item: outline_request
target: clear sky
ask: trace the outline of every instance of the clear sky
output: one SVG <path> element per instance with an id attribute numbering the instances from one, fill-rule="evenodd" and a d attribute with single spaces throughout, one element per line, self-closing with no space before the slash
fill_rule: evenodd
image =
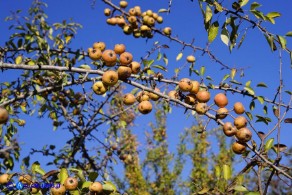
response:
<path id="1" fill-rule="evenodd" d="M 159 35 L 155 38 L 146 42 L 145 39 L 136 39 L 131 36 L 125 36 L 118 27 L 108 26 L 105 22 L 106 18 L 103 15 L 103 10 L 106 6 L 98 0 L 95 6 L 91 7 L 91 1 L 71 0 L 64 0 L 60 1 L 52 0 L 46 0 L 48 7 L 46 11 L 50 23 L 60 22 L 64 19 L 72 18 L 73 20 L 82 24 L 83 28 L 79 30 L 75 38 L 72 43 L 72 48 L 87 48 L 97 41 L 104 41 L 110 49 L 117 43 L 122 43 L 126 44 L 127 50 L 133 53 L 135 59 L 137 60 L 146 55 L 146 51 L 150 49 L 155 41 L 158 40 L 162 43 L 169 45 L 170 49 L 164 50 L 169 59 L 168 71 L 164 76 L 170 78 L 174 73 L 174 69 L 184 65 L 186 56 L 193 53 L 189 48 L 185 48 L 183 59 L 177 62 L 175 58 L 182 48 L 181 45 L 171 42 L 167 39 Z M 231 54 L 218 36 L 209 49 L 223 62 L 234 68 L 245 68 L 245 77 L 241 80 L 238 74 L 235 79 L 244 83 L 249 80 L 253 81 L 251 85 L 254 88 L 258 82 L 265 82 L 269 87 L 264 89 L 260 88 L 255 93 L 266 96 L 272 100 L 279 84 L 279 55 L 278 51 L 272 53 L 263 35 L 260 31 L 255 29 L 249 31 L 241 48 L 233 50 Z M 164 23 L 156 27 L 161 28 L 168 26 L 172 26 L 173 35 L 178 35 L 179 39 L 188 42 L 195 38 L 195 46 L 205 47 L 207 40 L 207 34 L 204 30 L 202 16 L 196 1 L 192 2 L 189 0 L 182 1 L 178 0 L 173 0 L 170 15 L 162 14 L 164 18 Z M 69 137 L 65 129 L 60 129 L 55 132 L 52 131 L 51 121 L 45 119 L 37 119 L 34 117 L 24 116 L 27 122 L 25 127 L 19 129 L 19 140 L 23 143 L 22 147 L 23 157 L 27 155 L 31 148 L 41 148 L 45 143 L 54 144 L 61 148 L 64 144 L 64 140 Z M 278 11 L 283 15 L 279 18 L 276 18 L 276 24 L 264 23 L 263 26 L 273 33 L 283 35 L 292 30 L 292 16 L 291 12 L 292 2 L 284 0 L 276 1 L 257 1 L 264 4 L 260 9 L 262 12 L 267 13 L 273 11 Z M 171 150 L 175 150 L 178 136 L 183 129 L 190 126 L 195 120 L 191 117 L 185 119 L 184 113 L 184 109 L 173 109 L 173 111 L 168 117 L 168 127 L 167 131 Z M 4 18 L 12 11 L 19 9 L 26 11 L 30 5 L 32 1 L 14 0 L 0 1 L 0 26 L 2 30 L 0 38 L 0 46 L 2 47 L 4 43 L 13 32 L 8 30 L 10 23 L 4 22 Z M 221 66 L 211 61 L 206 55 L 202 56 L 200 52 L 195 53 L 197 60 L 196 67 L 206 66 L 206 75 L 211 76 L 215 83 L 219 83 L 225 74 L 229 74 L 229 70 L 221 70 Z M 143 10 L 151 9 L 157 11 L 161 8 L 167 8 L 169 1 L 146 0 L 148 1 L 129 1 L 129 7 L 139 4 Z M 143 131 L 151 129 L 146 125 L 153 120 L 153 115 L 146 115 L 139 118 L 135 123 L 134 132 L 137 132 L 142 144 L 145 142 Z M 291 84 L 292 80 L 291 67 L 287 53 L 283 52 L 283 74 L 285 90 L 292 90 Z M 281 133 L 281 143 L 291 146 L 291 130 L 289 125 L 284 124 Z M 229 109 L 235 101 L 242 101 L 248 109 L 250 99 L 239 95 L 232 96 L 229 92 L 230 102 Z M 274 126 L 276 119 L 273 115 L 269 115 L 274 121 L 268 126 L 261 123 L 255 123 L 255 127 L 264 132 Z M 0 83 L 11 79 L 13 74 L 11 70 L 4 73 L 0 73 Z M 259 103 L 254 113 L 262 114 L 262 106 Z M 180 74 L 179 78 L 187 76 L 188 70 L 187 69 Z M 291 38 L 287 38 L 288 42 L 287 47 L 291 47 Z M 200 79 L 194 73 L 192 79 Z M 269 112 L 272 113 L 272 107 L 268 104 Z M 224 14 L 219 16 L 221 20 L 225 18 Z M 215 127 L 216 123 L 211 123 L 211 127 Z M 37 155 L 34 159 L 41 161 Z M 292 117 L 289 112 L 287 117 Z M 287 98 L 283 99 L 287 104 Z M 214 147 L 217 143 L 212 143 Z M 257 140 L 256 136 L 253 137 Z"/>

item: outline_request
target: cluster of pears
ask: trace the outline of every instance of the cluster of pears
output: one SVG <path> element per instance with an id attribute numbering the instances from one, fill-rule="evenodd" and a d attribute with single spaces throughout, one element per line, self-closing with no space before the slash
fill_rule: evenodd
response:
<path id="1" fill-rule="evenodd" d="M 133 105 L 136 101 L 139 102 L 138 107 L 139 112 L 143 114 L 147 114 L 151 112 L 152 110 L 152 105 L 150 101 L 150 100 L 154 101 L 158 101 L 160 98 L 160 96 L 154 93 L 146 91 L 139 91 L 135 97 L 132 93 L 128 93 L 124 95 L 123 99 L 123 103 L 126 105 Z M 154 91 L 156 92 L 160 92 L 160 89 L 156 87 L 155 87 Z"/>
<path id="2" fill-rule="evenodd" d="M 128 14 L 122 15 L 112 16 L 112 13 L 111 9 L 107 8 L 104 11 L 105 16 L 108 16 L 107 23 L 111 25 L 117 25 L 121 27 L 126 35 L 128 35 L 132 34 L 134 37 L 139 38 L 139 37 L 146 38 L 152 38 L 153 36 L 153 32 L 152 27 L 154 27 L 156 23 L 160 24 L 163 23 L 163 17 L 159 15 L 151 10 L 148 10 L 144 12 L 141 11 L 141 7 L 140 6 L 136 6 L 131 8 L 130 8 L 127 13 Z M 128 5 L 127 1 L 120 1 L 119 6 L 120 4 L 120 8 L 125 9 Z M 164 34 L 169 35 L 171 34 L 171 28 L 166 26 L 163 30 Z"/>
<path id="3" fill-rule="evenodd" d="M 63 184 L 58 187 L 52 187 L 51 190 L 50 189 L 52 195 L 65 195 L 66 193 L 66 191 L 72 191 L 77 190 L 79 183 L 78 179 L 75 177 L 69 177 L 71 176 L 67 177 Z M 96 181 L 95 182 L 91 182 L 88 188 L 91 194 L 98 194 L 102 193 L 103 189 L 103 187 L 101 183 Z M 23 174 L 18 177 L 18 181 L 23 183 L 24 184 L 30 185 L 34 183 L 33 180 L 32 176 L 28 174 Z M 3 185 L 7 184 L 12 178 L 14 175 L 9 174 L 5 173 L 5 174 L 0 175 L 0 184 Z M 40 188 L 34 187 L 30 187 L 32 188 L 29 188 L 31 194 L 39 194 Z"/>
<path id="4" fill-rule="evenodd" d="M 109 70 L 105 71 L 102 77 L 101 81 L 98 81 L 93 84 L 92 88 L 95 94 L 100 95 L 105 94 L 109 87 L 113 86 L 120 80 L 124 81 L 128 79 L 132 74 L 136 74 L 140 72 L 141 66 L 139 62 L 133 61 L 133 57 L 131 53 L 126 52 L 126 48 L 124 44 L 116 44 L 113 50 L 107 49 L 105 43 L 101 42 L 97 42 L 93 44 L 93 47 L 88 49 L 89 56 L 93 61 L 101 60 L 104 65 L 108 67 L 113 67 L 118 65 L 117 70 Z M 152 110 L 152 105 L 149 100 L 157 101 L 161 97 L 156 94 L 145 91 L 141 91 L 137 93 L 136 97 L 130 93 L 124 95 L 123 99 L 124 105 L 133 105 L 137 101 L 139 102 L 138 109 L 142 114 L 149 114 Z M 159 88 L 153 89 L 157 92 L 160 92 Z"/>
<path id="5" fill-rule="evenodd" d="M 210 92 L 205 89 L 200 87 L 200 83 L 197 81 L 191 80 L 187 78 L 183 78 L 178 82 L 179 91 L 173 90 L 168 93 L 168 96 L 174 99 L 179 99 L 183 96 L 179 92 L 188 92 L 188 94 L 183 97 L 185 102 L 190 105 L 194 106 L 195 111 L 200 115 L 205 114 L 211 108 L 207 104 L 211 97 Z M 232 150 L 237 154 L 241 154 L 246 151 L 246 147 L 245 143 L 249 141 L 252 137 L 252 133 L 247 127 L 247 119 L 243 116 L 239 116 L 234 119 L 233 125 L 230 121 L 223 124 L 223 131 L 225 135 L 229 137 L 234 136 L 237 138 L 237 141 L 232 144 Z M 216 111 L 216 119 L 224 119 L 229 115 L 229 111 L 226 107 L 228 103 L 228 97 L 223 93 L 217 93 L 214 98 L 214 103 L 218 108 Z M 243 114 L 245 112 L 245 108 L 241 102 L 236 102 L 233 106 L 232 111 L 239 115 Z"/>
<path id="6" fill-rule="evenodd" d="M 52 188 L 51 190 L 51 194 L 54 195 L 65 195 L 66 193 L 66 191 L 72 191 L 77 190 L 77 188 L 79 184 L 78 179 L 75 177 L 67 177 L 62 186 L 61 184 L 59 188 Z M 89 190 L 90 194 L 98 194 L 102 193 L 103 189 L 103 187 L 101 183 L 96 181 L 95 182 L 91 182 L 89 186 Z"/>
<path id="7" fill-rule="evenodd" d="M 94 83 L 92 87 L 93 91 L 98 95 L 102 95 L 105 94 L 109 87 L 113 86 L 120 80 L 127 80 L 132 74 L 136 74 L 140 72 L 140 68 L 141 66 L 139 62 L 133 61 L 133 55 L 129 52 L 127 52 L 124 44 L 116 44 L 113 50 L 109 49 L 106 49 L 106 46 L 104 42 L 95 42 L 92 48 L 88 48 L 88 53 L 90 58 L 94 61 L 100 60 L 105 66 L 110 67 L 115 67 L 117 64 L 118 66 L 117 70 L 109 70 L 105 71 L 102 77 L 102 80 Z"/>

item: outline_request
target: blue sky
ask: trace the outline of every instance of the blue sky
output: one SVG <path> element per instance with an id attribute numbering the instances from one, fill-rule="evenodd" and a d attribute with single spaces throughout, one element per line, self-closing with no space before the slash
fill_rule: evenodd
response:
<path id="1" fill-rule="evenodd" d="M 184 51 L 184 55 L 182 60 L 176 62 L 175 58 L 183 47 L 159 35 L 155 38 L 146 42 L 145 39 L 136 39 L 131 36 L 125 36 L 118 27 L 108 26 L 105 22 L 106 18 L 103 15 L 103 9 L 107 6 L 99 2 L 93 7 L 90 6 L 90 1 L 72 0 L 65 0 L 59 1 L 51 0 L 47 0 L 48 6 L 46 10 L 49 17 L 48 20 L 51 23 L 60 22 L 64 19 L 72 18 L 74 21 L 82 24 L 83 28 L 79 30 L 71 46 L 74 48 L 87 48 L 91 46 L 93 42 L 100 41 L 106 42 L 108 48 L 112 48 L 117 43 L 122 43 L 126 44 L 127 50 L 133 53 L 135 59 L 137 60 L 146 55 L 146 51 L 150 49 L 155 41 L 158 40 L 162 43 L 170 46 L 170 48 L 164 51 L 167 55 L 169 59 L 168 71 L 164 77 L 171 77 L 174 73 L 174 69 L 184 65 L 186 56 L 194 52 L 187 47 Z M 242 46 L 239 50 L 235 49 L 230 53 L 218 36 L 210 47 L 211 51 L 222 61 L 232 67 L 239 68 L 245 68 L 245 77 L 241 80 L 238 74 L 235 79 L 244 83 L 250 79 L 252 82 L 251 86 L 255 87 L 257 83 L 264 82 L 270 87 L 257 89 L 256 94 L 267 96 L 269 99 L 273 99 L 276 90 L 279 84 L 279 52 L 272 53 L 263 35 L 260 31 L 255 29 L 249 31 Z M 202 24 L 202 16 L 196 1 L 192 2 L 188 0 L 182 1 L 177 0 L 172 2 L 171 14 L 161 14 L 164 18 L 164 23 L 156 27 L 161 28 L 168 26 L 172 26 L 173 35 L 178 35 L 178 38 L 187 42 L 191 42 L 192 38 L 195 38 L 195 45 L 205 47 L 207 40 L 207 35 Z M 23 158 L 29 152 L 29 148 L 41 148 L 47 141 L 60 147 L 64 146 L 64 140 L 69 137 L 65 129 L 59 129 L 53 133 L 51 122 L 45 119 L 38 119 L 27 116 L 24 117 L 28 124 L 19 130 L 19 140 L 24 143 L 22 147 L 24 153 Z M 264 4 L 260 9 L 262 12 L 267 13 L 273 11 L 278 11 L 283 15 L 279 18 L 276 18 L 276 24 L 264 23 L 263 25 L 272 33 L 283 35 L 292 30 L 292 14 L 288 8 L 292 6 L 292 2 L 281 0 L 276 1 L 257 1 Z M 171 150 L 175 150 L 178 136 L 183 129 L 190 126 L 195 120 L 191 117 L 185 119 L 184 109 L 173 109 L 173 111 L 168 117 L 168 127 L 167 131 Z M 13 0 L 8 1 L 0 1 L 0 6 L 2 9 L 0 13 L 0 25 L 2 30 L 0 40 L 0 45 L 3 46 L 4 41 L 8 39 L 9 35 L 14 32 L 8 30 L 9 23 L 4 22 L 4 18 L 14 10 L 20 9 L 26 11 L 30 5 L 31 1 Z M 197 60 L 196 67 L 206 66 L 206 75 L 210 75 L 214 81 L 218 83 L 229 70 L 221 70 L 221 66 L 213 62 L 206 56 L 201 56 L 200 52 L 195 53 Z M 167 8 L 169 1 L 159 1 L 149 0 L 147 1 L 129 1 L 129 7 L 139 4 L 143 10 L 151 9 L 157 11 L 161 8 Z M 153 120 L 153 115 L 146 115 L 139 118 L 135 124 L 134 131 L 138 134 L 141 144 L 145 142 L 143 131 L 151 129 L 146 125 Z M 289 57 L 286 52 L 282 52 L 283 58 L 283 74 L 285 90 L 292 90 L 291 81 L 292 81 Z M 281 143 L 291 146 L 290 138 L 291 134 L 289 125 L 283 124 L 281 134 Z M 229 108 L 231 108 L 233 103 L 237 101 L 242 101 L 248 109 L 250 98 L 243 98 L 242 95 L 232 95 L 228 93 L 230 101 Z M 273 126 L 276 118 L 272 115 L 268 116 L 275 120 L 269 126 L 259 123 L 255 123 L 255 127 L 265 132 Z M 4 73 L 0 73 L 0 82 L 10 80 L 12 75 L 12 71 L 8 71 Z M 262 107 L 259 103 L 254 113 L 262 114 Z M 179 79 L 188 75 L 188 71 L 186 67 L 186 70 L 181 72 Z M 291 38 L 287 38 L 288 42 L 287 47 L 291 46 Z M 200 79 L 194 73 L 192 79 Z M 217 16 L 222 20 L 226 17 L 223 15 Z M 269 104 L 269 112 L 272 113 L 272 108 Z M 211 127 L 215 127 L 216 123 L 211 123 Z M 35 160 L 41 160 L 36 155 Z M 287 104 L 287 98 L 283 99 Z M 286 117 L 292 117 L 290 113 Z M 157 63 L 163 65 L 162 61 Z M 245 7 L 249 8 L 249 4 Z M 153 58 L 157 58 L 154 54 Z M 256 136 L 253 137 L 257 140 Z"/>

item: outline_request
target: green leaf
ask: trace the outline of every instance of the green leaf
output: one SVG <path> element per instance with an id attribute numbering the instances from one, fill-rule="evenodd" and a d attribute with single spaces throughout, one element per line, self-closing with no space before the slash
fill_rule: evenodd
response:
<path id="1" fill-rule="evenodd" d="M 272 18 L 268 18 L 270 17 L 265 16 L 265 20 L 266 20 L 272 23 L 273 24 L 275 24 L 275 20 Z"/>
<path id="2" fill-rule="evenodd" d="M 251 95 L 255 95 L 255 94 L 254 90 L 250 87 L 244 87 L 245 90 Z"/>
<path id="3" fill-rule="evenodd" d="M 231 177 L 231 169 L 229 165 L 224 164 L 223 167 L 223 177 L 225 180 L 229 180 Z"/>
<path id="4" fill-rule="evenodd" d="M 226 79 L 230 77 L 230 76 L 231 75 L 227 74 L 223 77 L 222 82 L 226 80 Z"/>
<path id="5" fill-rule="evenodd" d="M 143 60 L 143 62 L 144 66 L 149 67 L 154 63 L 154 62 L 153 58 L 152 60 Z"/>
<path id="6" fill-rule="evenodd" d="M 269 117 L 265 117 L 258 115 L 256 115 L 257 119 L 256 122 L 264 122 L 267 126 L 270 121 L 271 123 L 271 119 Z"/>
<path id="7" fill-rule="evenodd" d="M 265 15 L 268 16 L 266 17 L 273 18 L 280 17 L 282 15 L 278 12 L 271 12 Z"/>
<path id="8" fill-rule="evenodd" d="M 250 7 L 250 10 L 254 10 L 262 5 L 256 2 L 253 2 Z"/>
<path id="9" fill-rule="evenodd" d="M 272 51 L 274 51 L 275 47 L 274 49 L 274 37 L 269 35 L 267 35 L 269 36 L 265 35 L 267 41 Z"/>
<path id="10" fill-rule="evenodd" d="M 193 72 L 195 72 L 199 77 L 200 75 L 200 74 L 198 70 L 193 70 Z"/>
<path id="11" fill-rule="evenodd" d="M 266 87 L 267 89 L 267 85 L 263 82 L 261 82 L 257 84 L 257 87 Z"/>
<path id="12" fill-rule="evenodd" d="M 223 43 L 228 46 L 229 42 L 229 33 L 227 29 L 228 28 L 223 28 L 221 32 L 221 33 L 220 37 Z"/>
<path id="13" fill-rule="evenodd" d="M 220 166 L 216 165 L 215 168 L 215 174 L 217 178 L 219 178 L 221 174 L 221 171 Z"/>
<path id="14" fill-rule="evenodd" d="M 257 98 L 262 105 L 264 102 L 264 97 L 262 96 L 257 96 Z"/>
<path id="15" fill-rule="evenodd" d="M 200 74 L 202 77 L 205 73 L 205 66 L 202 66 L 200 69 Z"/>
<path id="16" fill-rule="evenodd" d="M 250 112 L 246 112 L 247 117 L 251 120 L 253 120 L 253 116 Z"/>
<path id="17" fill-rule="evenodd" d="M 242 10 L 240 4 L 236 3 L 238 2 L 233 2 L 232 4 L 232 8 L 237 11 L 242 12 Z"/>
<path id="18" fill-rule="evenodd" d="M 166 72 L 167 72 L 167 68 L 163 67 L 165 66 L 159 65 L 154 65 L 151 67 L 156 68 L 157 68 Z"/>
<path id="19" fill-rule="evenodd" d="M 263 110 L 264 114 L 268 114 L 268 109 L 267 105 L 264 105 Z"/>
<path id="20" fill-rule="evenodd" d="M 209 76 L 207 76 L 206 79 L 212 81 L 213 81 L 211 77 Z"/>
<path id="21" fill-rule="evenodd" d="M 116 192 L 117 190 L 116 186 L 111 182 L 109 181 L 104 181 L 103 188 L 103 190 L 112 192 Z"/>
<path id="22" fill-rule="evenodd" d="M 249 190 L 247 188 L 241 185 L 238 185 L 234 187 L 234 190 L 240 192 L 246 192 Z"/>
<path id="23" fill-rule="evenodd" d="M 72 190 L 74 191 L 70 191 L 69 194 L 72 195 L 80 195 L 80 194 L 79 190 Z"/>
<path id="24" fill-rule="evenodd" d="M 251 101 L 249 107 L 251 111 L 255 108 L 255 102 L 253 101 Z"/>
<path id="25" fill-rule="evenodd" d="M 237 85 L 241 85 L 243 84 L 235 80 L 231 80 L 230 83 L 237 84 Z"/>
<path id="26" fill-rule="evenodd" d="M 176 61 L 180 60 L 182 58 L 183 54 L 181 51 L 177 56 L 176 59 Z"/>
<path id="27" fill-rule="evenodd" d="M 240 0 L 239 3 L 240 7 L 242 7 L 246 5 L 249 1 L 250 0 Z"/>
<path id="28" fill-rule="evenodd" d="M 290 31 L 286 33 L 286 36 L 292 37 L 292 31 Z"/>
<path id="29" fill-rule="evenodd" d="M 156 59 L 158 62 L 162 57 L 162 56 L 161 52 L 159 52 Z"/>
<path id="30" fill-rule="evenodd" d="M 88 179 L 93 182 L 95 181 L 98 176 L 98 173 L 96 172 L 90 172 L 88 176 Z"/>
<path id="31" fill-rule="evenodd" d="M 46 172 L 40 167 L 40 163 L 37 161 L 33 163 L 31 167 L 31 171 L 35 174 L 36 173 L 38 173 L 42 175 L 45 175 Z"/>
<path id="32" fill-rule="evenodd" d="M 246 36 L 247 32 L 246 30 L 243 36 L 242 36 L 239 43 L 237 48 L 239 49 L 241 46 Z"/>
<path id="33" fill-rule="evenodd" d="M 89 186 L 90 186 L 92 182 L 88 181 L 82 183 L 82 188 L 80 189 L 89 188 Z"/>
<path id="34" fill-rule="evenodd" d="M 266 140 L 265 147 L 265 151 L 268 152 L 273 146 L 274 142 L 274 138 L 270 138 L 267 142 Z"/>
<path id="35" fill-rule="evenodd" d="M 64 184 L 65 180 L 69 177 L 68 172 L 66 168 L 61 168 L 59 175 L 60 183 L 63 184 Z"/>
<path id="36" fill-rule="evenodd" d="M 166 65 L 168 65 L 168 59 L 166 55 L 167 54 L 163 54 L 163 60 Z"/>
<path id="37" fill-rule="evenodd" d="M 89 65 L 83 64 L 78 67 L 80 68 L 88 70 L 91 70 L 91 67 Z"/>
<path id="38" fill-rule="evenodd" d="M 208 23 L 212 18 L 212 12 L 211 8 L 207 5 L 206 7 L 205 16 L 205 23 Z"/>
<path id="39" fill-rule="evenodd" d="M 214 41 L 218 33 L 219 25 L 218 21 L 214 22 L 209 28 L 208 33 L 208 41 L 211 43 Z"/>
<path id="40" fill-rule="evenodd" d="M 264 20 L 266 19 L 263 13 L 257 10 L 252 10 L 251 13 L 253 13 L 256 18 Z"/>
<path id="41" fill-rule="evenodd" d="M 280 43 L 282 48 L 285 49 L 286 49 L 286 46 L 287 42 L 285 38 L 283 36 L 277 35 L 277 37 Z"/>

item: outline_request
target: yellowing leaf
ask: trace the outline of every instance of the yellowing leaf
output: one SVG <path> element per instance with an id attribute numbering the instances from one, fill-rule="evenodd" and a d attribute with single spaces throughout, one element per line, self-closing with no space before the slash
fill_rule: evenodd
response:
<path id="1" fill-rule="evenodd" d="M 217 11 L 222 12 L 223 10 L 222 6 L 217 2 L 215 1 L 212 3 L 214 4 Z"/>
<path id="2" fill-rule="evenodd" d="M 260 193 L 258 192 L 249 192 L 244 195 L 260 195 Z"/>
<path id="3" fill-rule="evenodd" d="M 177 56 L 176 59 L 176 61 L 180 60 L 182 58 L 183 54 L 181 51 Z"/>
<path id="4" fill-rule="evenodd" d="M 253 89 L 249 87 L 244 87 L 244 88 L 250 95 L 254 95 L 255 93 Z"/>
<path id="5" fill-rule="evenodd" d="M 210 189 L 206 187 L 203 188 L 203 189 L 196 193 L 200 195 L 203 194 L 207 194 L 205 193 L 209 192 Z"/>
<path id="6" fill-rule="evenodd" d="M 214 41 L 218 33 L 219 25 L 218 21 L 217 21 L 213 23 L 210 27 L 208 31 L 208 41 L 211 43 Z"/>
<path id="7" fill-rule="evenodd" d="M 168 59 L 166 55 L 164 53 L 163 56 L 163 60 L 166 65 L 168 65 Z"/>
<path id="8" fill-rule="evenodd" d="M 240 0 L 239 3 L 240 7 L 242 7 L 246 5 L 249 1 L 250 0 Z"/>
<path id="9" fill-rule="evenodd" d="M 277 35 L 277 37 L 280 43 L 282 48 L 285 49 L 286 49 L 286 46 L 287 42 L 285 38 L 283 36 Z"/>
<path id="10" fill-rule="evenodd" d="M 258 96 L 257 98 L 262 105 L 264 102 L 264 97 L 262 96 Z"/>
<path id="11" fill-rule="evenodd" d="M 231 71 L 230 76 L 231 74 L 231 79 L 233 80 L 236 74 L 237 70 L 234 68 L 232 68 Z"/>
<path id="12" fill-rule="evenodd" d="M 245 85 L 246 87 L 250 87 L 251 81 L 250 79 L 249 81 L 247 81 Z"/>
<path id="13" fill-rule="evenodd" d="M 65 39 L 66 45 L 72 38 L 72 36 L 66 36 Z"/>
<path id="14" fill-rule="evenodd" d="M 91 70 L 91 67 L 89 65 L 83 64 L 79 66 L 81 67 L 80 68 L 88 70 Z"/>
<path id="15" fill-rule="evenodd" d="M 147 74 L 150 75 L 154 75 L 155 73 L 153 70 L 149 69 L 148 71 L 147 69 Z"/>
<path id="16" fill-rule="evenodd" d="M 247 192 L 248 191 L 247 188 L 241 185 L 238 185 L 234 187 L 234 190 L 240 192 Z"/>
<path id="17" fill-rule="evenodd" d="M 229 165 L 224 164 L 223 167 L 223 176 L 225 180 L 227 180 L 231 178 L 231 169 Z"/>
<path id="18" fill-rule="evenodd" d="M 200 69 L 200 74 L 202 77 L 205 73 L 205 66 L 202 66 Z"/>
<path id="19" fill-rule="evenodd" d="M 292 37 L 292 31 L 290 31 L 286 33 L 286 36 Z"/>
<path id="20" fill-rule="evenodd" d="M 270 18 L 274 18 L 279 17 L 282 15 L 278 12 L 271 12 L 266 15 L 266 16 Z"/>
<path id="21" fill-rule="evenodd" d="M 221 174 L 221 171 L 220 166 L 216 165 L 218 166 L 215 166 L 215 174 L 217 178 L 219 178 Z"/>
<path id="22" fill-rule="evenodd" d="M 212 10 L 211 9 L 207 4 L 206 8 L 205 17 L 205 23 L 208 23 L 212 18 Z"/>
<path id="23" fill-rule="evenodd" d="M 23 57 L 20 55 L 16 57 L 15 60 L 15 64 L 16 64 L 18 65 L 22 63 Z"/>
<path id="24" fill-rule="evenodd" d="M 168 12 L 168 10 L 166 9 L 160 9 L 159 8 L 158 13 Z"/>
<path id="25" fill-rule="evenodd" d="M 69 177 L 68 172 L 66 168 L 61 168 L 59 175 L 60 183 L 63 184 L 64 184 L 65 180 Z"/>

